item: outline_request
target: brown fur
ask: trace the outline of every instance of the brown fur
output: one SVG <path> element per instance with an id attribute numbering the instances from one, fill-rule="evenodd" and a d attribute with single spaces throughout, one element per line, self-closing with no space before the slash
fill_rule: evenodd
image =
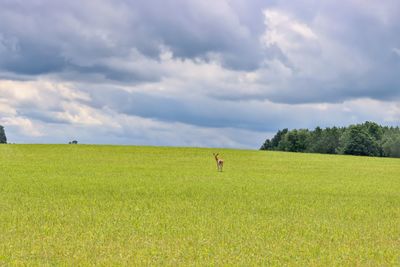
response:
<path id="1" fill-rule="evenodd" d="M 214 155 L 216 162 L 218 171 L 221 171 L 222 173 L 223 163 L 224 165 L 224 160 L 222 158 L 218 158 L 219 153 L 215 154 L 215 153 L 212 154 Z"/>

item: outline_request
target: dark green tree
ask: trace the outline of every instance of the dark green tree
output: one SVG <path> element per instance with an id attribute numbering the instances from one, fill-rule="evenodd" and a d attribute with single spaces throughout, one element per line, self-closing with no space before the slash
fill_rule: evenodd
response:
<path id="1" fill-rule="evenodd" d="M 383 139 L 382 144 L 382 148 L 383 156 L 390 157 L 400 157 L 400 133 L 391 133 L 389 134 L 384 136 Z"/>
<path id="2" fill-rule="evenodd" d="M 281 131 L 279 129 L 277 133 L 271 140 L 271 145 L 273 148 L 277 148 L 279 145 L 279 144 L 287 133 L 288 131 L 288 129 L 286 128 Z"/>
<path id="3" fill-rule="evenodd" d="M 339 152 L 342 154 L 354 155 L 373 156 L 380 156 L 380 151 L 379 146 L 375 139 L 370 135 L 366 128 L 362 125 L 353 125 L 348 127 L 340 139 L 340 145 Z"/>
<path id="4" fill-rule="evenodd" d="M 261 147 L 260 149 L 263 150 L 277 150 L 280 142 L 285 135 L 288 131 L 287 127 L 286 129 L 280 130 L 278 130 L 278 131 L 274 137 L 271 140 L 267 139 Z"/>
<path id="5" fill-rule="evenodd" d="M 382 138 L 383 134 L 383 130 L 381 126 L 374 122 L 370 122 L 368 121 L 363 124 L 362 124 L 367 130 L 371 137 L 373 137 L 376 141 L 380 141 Z"/>
<path id="6" fill-rule="evenodd" d="M 278 148 L 280 150 L 294 152 L 303 152 L 307 150 L 309 139 L 309 131 L 304 129 L 296 130 L 296 129 L 287 132 L 279 143 Z"/>
<path id="7" fill-rule="evenodd" d="M 310 132 L 309 137 L 308 143 L 309 145 L 307 149 L 307 152 L 316 153 L 324 153 L 325 147 L 323 136 L 324 134 L 324 129 L 323 131 L 320 127 L 316 127 L 314 131 Z"/>
<path id="8" fill-rule="evenodd" d="M 271 141 L 268 139 L 266 139 L 266 140 L 261 147 L 260 150 L 272 150 L 272 148 Z"/>
<path id="9" fill-rule="evenodd" d="M 340 138 L 344 131 L 345 130 L 340 128 L 334 127 L 330 128 L 326 128 L 323 133 L 322 138 L 322 151 L 319 153 L 336 154 L 337 154 L 340 143 Z"/>
<path id="10" fill-rule="evenodd" d="M 6 133 L 5 135 L 4 127 L 0 125 L 0 144 L 6 144 L 7 142 Z"/>

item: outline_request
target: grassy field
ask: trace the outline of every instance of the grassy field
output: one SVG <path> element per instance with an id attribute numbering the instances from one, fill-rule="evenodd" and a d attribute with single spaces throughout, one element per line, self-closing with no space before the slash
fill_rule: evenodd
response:
<path id="1" fill-rule="evenodd" d="M 395 159 L 218 149 L 225 161 L 224 171 L 218 174 L 212 154 L 217 149 L 66 145 L 0 145 L 0 265 L 185 265 L 209 265 L 344 266 L 400 266 L 400 159 Z"/>

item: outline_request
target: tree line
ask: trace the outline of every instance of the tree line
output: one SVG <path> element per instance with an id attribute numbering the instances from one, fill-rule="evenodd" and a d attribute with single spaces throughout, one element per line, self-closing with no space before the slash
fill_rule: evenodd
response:
<path id="1" fill-rule="evenodd" d="M 296 152 L 331 154 L 339 154 L 386 157 L 400 157 L 400 127 L 395 127 L 381 126 L 376 123 L 367 121 L 361 124 L 351 125 L 347 127 L 328 127 L 324 129 L 317 127 L 313 130 L 303 129 L 297 129 L 289 130 L 287 129 L 279 130 L 272 139 L 267 139 L 260 148 L 262 150 L 270 150 Z"/>

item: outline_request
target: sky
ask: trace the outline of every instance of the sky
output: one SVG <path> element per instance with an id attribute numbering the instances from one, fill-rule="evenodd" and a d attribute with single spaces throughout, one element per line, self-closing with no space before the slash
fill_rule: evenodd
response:
<path id="1" fill-rule="evenodd" d="M 81 1 L 75 0 L 0 0 L 0 125 L 4 125 L 9 143 L 67 143 L 72 140 L 87 144 L 112 144 L 244 148 L 257 149 L 279 129 L 307 128 L 341 126 L 369 121 L 374 121 L 383 125 L 400 125 L 400 2 L 396 0 L 297 0 L 111 0 Z"/>

